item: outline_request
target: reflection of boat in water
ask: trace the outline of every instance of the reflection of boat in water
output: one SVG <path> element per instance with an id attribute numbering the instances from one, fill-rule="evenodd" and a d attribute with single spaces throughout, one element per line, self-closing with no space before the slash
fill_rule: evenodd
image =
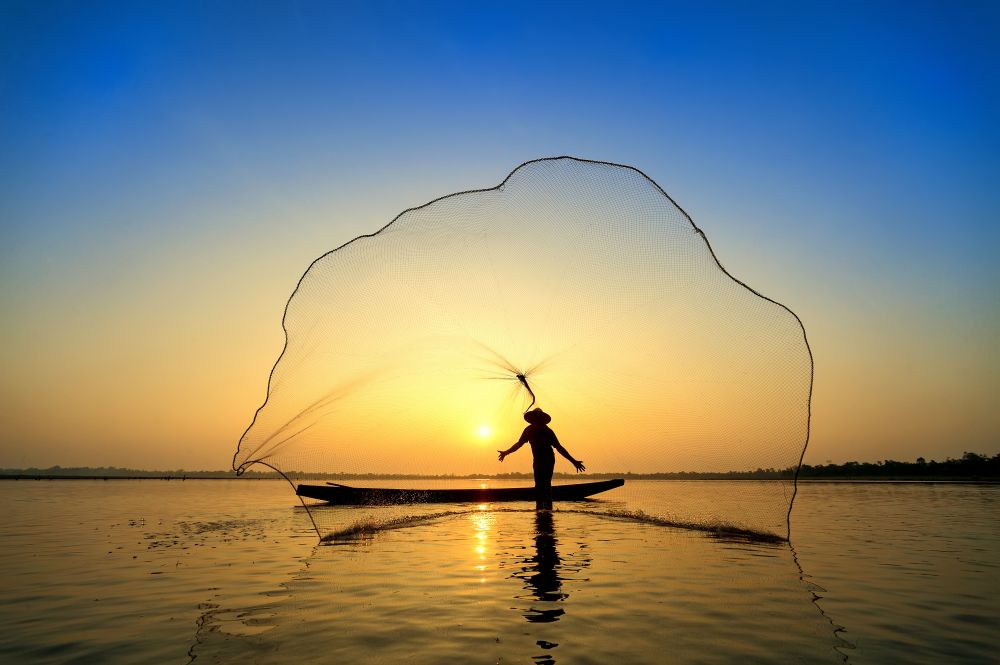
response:
<path id="1" fill-rule="evenodd" d="M 535 501 L 535 487 L 446 489 L 404 489 L 355 487 L 334 483 L 324 485 L 298 485 L 296 494 L 338 505 L 382 505 L 416 503 L 488 503 L 518 501 Z M 601 481 L 556 485 L 552 485 L 552 497 L 554 501 L 573 501 L 585 499 L 595 494 L 619 487 L 625 483 L 622 478 Z"/>

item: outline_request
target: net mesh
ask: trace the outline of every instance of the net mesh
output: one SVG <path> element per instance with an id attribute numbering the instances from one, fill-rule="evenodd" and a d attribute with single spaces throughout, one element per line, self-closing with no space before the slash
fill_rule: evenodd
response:
<path id="1" fill-rule="evenodd" d="M 521 415 L 533 400 L 548 413 L 560 442 L 594 474 L 790 470 L 786 480 L 747 484 L 747 500 L 713 504 L 710 480 L 694 504 L 650 508 L 648 483 L 629 482 L 605 496 L 604 508 L 695 524 L 722 521 L 759 532 L 786 535 L 796 473 L 807 443 L 813 364 L 803 326 L 794 313 L 729 275 L 718 261 L 702 231 L 659 186 L 639 170 L 621 165 L 564 157 L 522 163 L 497 187 L 453 194 L 406 211 L 376 233 L 355 239 L 313 261 L 290 297 L 282 320 L 287 342 L 270 375 L 266 399 L 240 441 L 232 464 L 239 473 L 258 463 L 283 472 L 432 476 L 532 473 L 528 448 L 499 463 L 496 452 L 516 441 L 525 425 Z M 341 528 L 357 514 L 309 508 L 321 535 Z M 556 471 L 573 471 L 569 462 L 559 461 Z"/>

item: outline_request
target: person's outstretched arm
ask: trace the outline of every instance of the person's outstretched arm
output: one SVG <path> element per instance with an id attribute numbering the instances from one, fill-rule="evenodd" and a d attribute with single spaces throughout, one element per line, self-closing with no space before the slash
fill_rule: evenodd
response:
<path id="1" fill-rule="evenodd" d="M 578 473 L 585 471 L 585 467 L 582 461 L 576 459 L 557 441 L 552 445 L 560 454 L 573 464 Z"/>
<path id="2" fill-rule="evenodd" d="M 499 455 L 498 458 L 500 462 L 503 462 L 505 457 L 514 452 L 524 445 L 527 440 L 523 434 L 521 439 L 509 448 L 506 450 L 498 450 Z"/>

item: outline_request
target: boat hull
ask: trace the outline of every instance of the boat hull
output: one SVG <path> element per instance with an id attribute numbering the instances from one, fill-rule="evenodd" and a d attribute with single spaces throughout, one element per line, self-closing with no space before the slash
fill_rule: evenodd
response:
<path id="1" fill-rule="evenodd" d="M 535 487 L 446 489 L 408 489 L 362 488 L 336 484 L 320 485 L 299 484 L 296 493 L 300 496 L 319 500 L 336 505 L 382 505 L 424 503 L 487 503 L 521 501 L 535 501 Z M 552 500 L 557 501 L 577 501 L 623 485 L 624 479 L 613 479 L 601 481 L 556 485 L 552 485 Z"/>

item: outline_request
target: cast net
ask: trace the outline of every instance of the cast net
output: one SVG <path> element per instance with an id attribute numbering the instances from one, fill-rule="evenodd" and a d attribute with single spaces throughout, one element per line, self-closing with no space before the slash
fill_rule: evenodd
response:
<path id="1" fill-rule="evenodd" d="M 558 477 L 574 467 L 558 457 L 555 484 L 624 476 L 626 483 L 588 503 L 557 503 L 556 508 L 714 529 L 726 524 L 760 534 L 786 536 L 796 475 L 808 438 L 813 363 L 801 322 L 789 309 L 753 290 L 724 271 L 701 230 L 657 184 L 636 168 L 564 157 L 522 163 L 497 187 L 449 195 L 404 212 L 376 233 L 357 238 L 313 261 L 288 300 L 283 322 L 287 342 L 270 375 L 266 399 L 241 439 L 232 465 L 239 473 L 259 463 L 293 477 L 308 474 L 346 484 L 387 487 L 531 485 L 532 455 L 527 446 L 500 464 L 496 452 L 517 440 L 526 424 L 521 416 L 533 401 L 552 416 L 551 426 L 564 446 L 588 467 L 584 477 Z M 359 520 L 359 511 L 306 504 L 321 536 L 336 534 Z M 381 506 L 366 508 L 365 519 L 393 521 L 428 510 L 423 507 Z M 780 479 L 721 482 L 703 477 L 761 477 L 761 469 Z M 524 474 L 523 479 L 496 479 L 511 472 Z"/>

